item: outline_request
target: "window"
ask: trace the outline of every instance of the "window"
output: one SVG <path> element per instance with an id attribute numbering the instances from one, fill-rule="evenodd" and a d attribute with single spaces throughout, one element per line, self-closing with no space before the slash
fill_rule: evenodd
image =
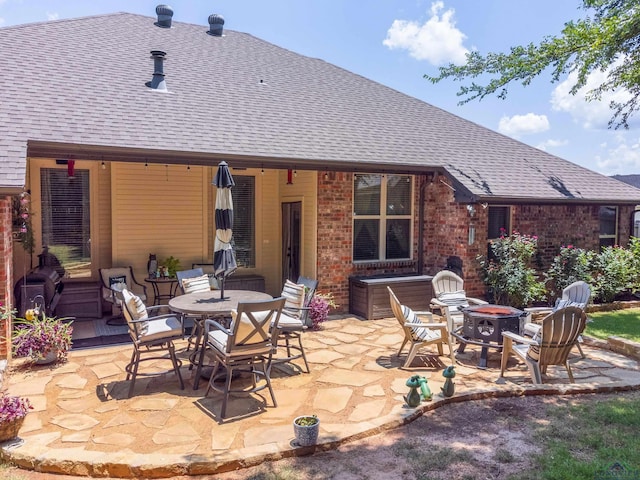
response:
<path id="1" fill-rule="evenodd" d="M 487 247 L 487 259 L 495 259 L 490 240 L 498 239 L 504 235 L 509 235 L 511 231 L 510 220 L 510 207 L 506 206 L 488 206 L 488 219 L 487 240 L 489 240 Z"/>
<path id="2" fill-rule="evenodd" d="M 42 216 L 42 246 L 48 248 L 49 253 L 55 256 L 65 270 L 66 277 L 70 278 L 91 277 L 90 195 L 89 184 L 90 179 L 89 170 L 76 169 L 73 177 L 69 177 L 67 169 L 49 168 L 40 169 Z"/>
<path id="3" fill-rule="evenodd" d="M 487 239 L 495 239 L 499 238 L 503 235 L 510 235 L 510 208 L 506 206 L 490 206 L 488 210 L 488 226 Z"/>
<path id="4" fill-rule="evenodd" d="M 412 254 L 413 184 L 412 177 L 407 175 L 354 174 L 353 255 L 353 261 L 373 261 L 410 259 Z"/>
<path id="5" fill-rule="evenodd" d="M 249 268 L 255 268 L 256 263 L 255 244 L 255 177 L 251 176 L 234 176 L 235 186 L 231 189 L 234 207 L 233 237 L 232 241 L 238 267 Z"/>
<path id="6" fill-rule="evenodd" d="M 599 239 L 600 237 L 600 247 L 613 246 L 617 244 L 617 217 L 618 211 L 616 206 L 601 206 L 599 210 L 600 232 Z"/>

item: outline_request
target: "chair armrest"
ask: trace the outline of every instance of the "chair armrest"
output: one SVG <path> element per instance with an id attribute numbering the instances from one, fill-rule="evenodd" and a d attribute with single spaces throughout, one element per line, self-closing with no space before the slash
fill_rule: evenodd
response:
<path id="1" fill-rule="evenodd" d="M 527 338 L 509 331 L 503 331 L 502 334 L 503 337 L 507 337 L 518 343 L 532 345 L 539 345 L 539 342 L 530 338 Z"/>
<path id="2" fill-rule="evenodd" d="M 483 300 L 472 297 L 467 297 L 467 301 L 471 304 L 481 305 L 486 304 L 488 304 L 488 302 Z"/>
<path id="3" fill-rule="evenodd" d="M 432 306 L 443 307 L 448 307 L 449 305 L 441 301 L 436 298 L 432 298 L 430 302 L 430 303 Z"/>
<path id="4" fill-rule="evenodd" d="M 170 312 L 169 307 L 166 305 L 154 305 L 152 306 L 147 306 L 146 308 L 149 315 L 149 316 L 153 316 L 149 314 L 153 312 L 159 311 L 164 309 Z M 153 315 L 154 316 L 159 315 L 164 315 L 164 313 L 158 313 Z M 173 316 L 180 316 L 177 314 L 173 314 Z"/>
<path id="5" fill-rule="evenodd" d="M 405 322 L 405 326 L 413 327 L 434 328 L 440 328 L 445 327 L 446 329 L 446 324 L 442 323 L 435 323 L 431 322 L 427 323 L 415 323 Z"/>
<path id="6" fill-rule="evenodd" d="M 204 328 L 205 334 L 207 334 L 212 330 L 219 330 L 230 336 L 232 335 L 232 332 L 228 329 L 215 320 L 210 319 L 206 319 L 204 323 Z"/>

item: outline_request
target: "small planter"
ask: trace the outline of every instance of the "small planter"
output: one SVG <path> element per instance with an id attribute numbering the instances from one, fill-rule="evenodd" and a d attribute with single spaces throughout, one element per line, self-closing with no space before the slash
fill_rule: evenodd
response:
<path id="1" fill-rule="evenodd" d="M 46 365 L 51 364 L 57 361 L 58 360 L 59 352 L 57 349 L 53 349 L 55 350 L 51 350 L 45 354 L 42 358 L 37 359 L 34 363 L 37 365 Z"/>
<path id="2" fill-rule="evenodd" d="M 294 418 L 293 425 L 295 437 L 295 443 L 299 446 L 311 446 L 316 444 L 317 442 L 319 430 L 319 419 L 314 415 L 305 415 Z"/>
<path id="3" fill-rule="evenodd" d="M 6 422 L 0 423 L 0 443 L 11 440 L 17 437 L 20 429 L 26 417 L 20 417 L 13 420 Z"/>

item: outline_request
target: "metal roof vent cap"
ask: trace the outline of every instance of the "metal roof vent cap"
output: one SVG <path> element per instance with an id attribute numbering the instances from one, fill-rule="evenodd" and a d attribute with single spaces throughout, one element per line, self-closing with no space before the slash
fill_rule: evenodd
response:
<path id="1" fill-rule="evenodd" d="M 162 28 L 171 28 L 173 12 L 172 6 L 161 4 L 156 7 L 156 13 L 159 19 L 153 24 Z"/>
<path id="2" fill-rule="evenodd" d="M 163 71 L 163 62 L 164 62 L 166 53 L 158 50 L 154 50 L 149 53 L 151 53 L 151 57 L 154 61 L 154 71 L 153 76 L 151 81 L 145 83 L 146 86 L 152 89 L 165 92 L 168 91 L 165 80 L 165 75 Z"/>
<path id="3" fill-rule="evenodd" d="M 223 36 L 223 31 L 224 19 L 221 15 L 213 14 L 208 17 L 208 21 L 211 28 L 206 33 L 213 36 Z"/>

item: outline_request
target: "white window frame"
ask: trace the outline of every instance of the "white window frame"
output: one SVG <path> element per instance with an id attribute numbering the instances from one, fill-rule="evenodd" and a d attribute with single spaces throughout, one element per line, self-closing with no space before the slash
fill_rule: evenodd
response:
<path id="1" fill-rule="evenodd" d="M 355 183 L 357 175 L 377 175 L 381 177 L 380 208 L 380 213 L 377 215 L 357 215 L 353 207 L 352 222 L 352 261 L 356 264 L 376 263 L 385 262 L 397 262 L 413 260 L 413 255 L 415 244 L 414 233 L 415 201 L 415 179 L 414 175 L 396 174 L 355 173 L 353 179 L 353 183 L 352 204 L 355 208 L 355 201 L 356 192 Z M 378 245 L 378 259 L 357 260 L 353 259 L 355 227 L 355 220 L 370 220 L 368 219 L 379 220 Z M 410 214 L 406 215 L 388 215 L 386 206 L 387 204 L 387 189 L 388 179 L 393 176 L 405 176 L 410 179 L 411 187 L 410 195 L 411 199 Z M 387 223 L 388 219 L 395 220 L 409 220 L 409 257 L 405 258 L 397 258 L 387 259 L 385 255 L 386 251 L 386 241 Z"/>

